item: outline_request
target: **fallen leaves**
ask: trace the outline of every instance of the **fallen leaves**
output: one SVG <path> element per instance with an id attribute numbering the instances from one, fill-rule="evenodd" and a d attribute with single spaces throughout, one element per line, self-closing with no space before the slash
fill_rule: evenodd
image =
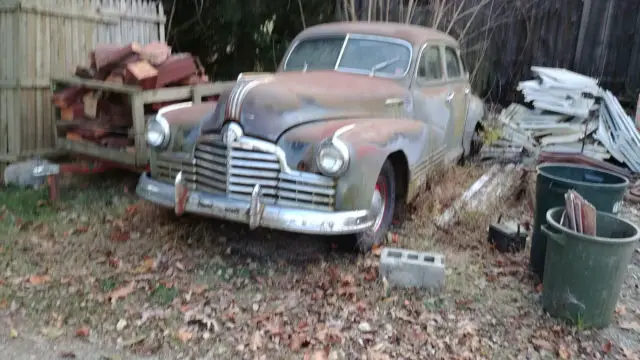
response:
<path id="1" fill-rule="evenodd" d="M 179 329 L 176 335 L 176 336 L 181 342 L 185 343 L 192 339 L 193 337 L 193 333 L 187 330 L 187 328 L 182 328 L 180 329 Z"/>
<path id="2" fill-rule="evenodd" d="M 112 229 L 110 235 L 110 239 L 113 241 L 117 242 L 121 242 L 129 240 L 131 236 L 130 232 L 126 229 L 123 221 L 119 220 L 115 221 L 114 221 Z"/>
<path id="3" fill-rule="evenodd" d="M 59 337 L 63 335 L 64 334 L 64 330 L 56 327 L 52 327 L 48 326 L 50 327 L 45 327 L 41 328 L 40 332 L 45 336 L 51 339 L 54 339 Z"/>
<path id="4" fill-rule="evenodd" d="M 107 300 L 111 301 L 113 303 L 117 302 L 119 299 L 123 299 L 125 298 L 135 291 L 136 287 L 136 285 L 135 281 L 131 281 L 126 285 L 120 287 L 110 292 L 106 295 Z"/>
<path id="5" fill-rule="evenodd" d="M 532 344 L 539 350 L 545 350 L 551 352 L 555 351 L 554 350 L 554 346 L 549 342 L 545 340 L 535 338 L 531 340 Z"/>
<path id="6" fill-rule="evenodd" d="M 358 330 L 364 333 L 368 333 L 373 331 L 373 330 L 370 324 L 366 322 L 363 322 L 358 325 Z"/>
<path id="7" fill-rule="evenodd" d="M 626 321 L 628 322 L 623 322 L 619 323 L 619 327 L 622 329 L 628 330 L 640 333 L 640 323 L 635 321 Z"/>
<path id="8" fill-rule="evenodd" d="M 41 285 L 47 283 L 51 281 L 51 277 L 48 275 L 31 275 L 27 280 L 28 283 L 34 285 Z"/>
<path id="9" fill-rule="evenodd" d="M 118 331 L 122 331 L 127 325 L 128 324 L 126 320 L 125 319 L 121 319 L 117 322 L 116 326 L 116 330 Z"/>
<path id="10" fill-rule="evenodd" d="M 77 329 L 75 333 L 76 337 L 88 337 L 90 333 L 90 330 L 89 326 L 85 325 L 84 325 Z"/>
<path id="11" fill-rule="evenodd" d="M 144 273 L 151 272 L 155 270 L 157 266 L 157 261 L 153 258 L 146 258 L 141 265 L 134 269 L 133 272 L 136 273 Z"/>
<path id="12" fill-rule="evenodd" d="M 263 340 L 262 336 L 259 331 L 255 331 L 251 337 L 249 345 L 250 350 L 254 352 L 255 352 L 262 348 L 263 344 Z"/>
<path id="13" fill-rule="evenodd" d="M 561 359 L 566 360 L 570 359 L 571 357 L 571 353 L 567 347 L 563 344 L 559 346 L 558 351 L 558 355 Z"/>

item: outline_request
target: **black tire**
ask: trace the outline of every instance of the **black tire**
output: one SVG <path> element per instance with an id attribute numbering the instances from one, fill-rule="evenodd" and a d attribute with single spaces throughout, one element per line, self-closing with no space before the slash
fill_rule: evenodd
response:
<path id="1" fill-rule="evenodd" d="M 389 160 L 386 160 L 382 167 L 376 184 L 376 188 L 381 188 L 380 192 L 384 199 L 384 208 L 382 217 L 377 227 L 375 223 L 370 229 L 356 235 L 356 246 L 359 251 L 363 253 L 369 252 L 374 246 L 379 245 L 384 241 L 388 230 L 392 222 L 396 205 L 396 186 L 394 170 L 393 166 Z"/>
<path id="2" fill-rule="evenodd" d="M 463 153 L 458 162 L 458 165 L 463 166 L 470 160 L 474 158 L 479 154 L 481 149 L 483 145 L 483 139 L 482 135 L 484 128 L 482 124 L 478 123 L 475 128 L 470 142 L 470 148 L 468 153 L 466 154 Z M 464 144 L 463 149 L 464 151 Z"/>

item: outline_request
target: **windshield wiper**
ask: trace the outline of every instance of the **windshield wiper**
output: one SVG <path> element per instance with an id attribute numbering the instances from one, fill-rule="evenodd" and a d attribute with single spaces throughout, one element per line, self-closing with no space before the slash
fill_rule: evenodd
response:
<path id="1" fill-rule="evenodd" d="M 370 70 L 369 76 L 374 76 L 375 72 L 388 66 L 395 62 L 397 62 L 400 58 L 399 56 L 395 56 L 397 57 L 382 62 L 377 64 L 373 66 Z"/>

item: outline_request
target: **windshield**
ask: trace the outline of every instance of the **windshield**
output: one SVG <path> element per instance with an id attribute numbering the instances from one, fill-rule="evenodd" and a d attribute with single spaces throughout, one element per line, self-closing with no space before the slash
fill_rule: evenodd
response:
<path id="1" fill-rule="evenodd" d="M 293 48 L 284 65 L 284 71 L 336 70 L 355 73 L 368 74 L 373 70 L 375 76 L 400 77 L 405 75 L 410 65 L 411 57 L 411 47 L 397 40 L 388 40 L 376 38 L 359 37 L 355 35 L 349 36 L 329 37 L 307 39 L 300 42 Z M 344 50 L 341 54 L 344 45 Z"/>

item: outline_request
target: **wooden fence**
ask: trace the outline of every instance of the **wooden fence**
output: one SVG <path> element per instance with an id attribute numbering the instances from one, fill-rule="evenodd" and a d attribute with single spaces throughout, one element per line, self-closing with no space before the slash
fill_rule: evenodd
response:
<path id="1" fill-rule="evenodd" d="M 51 102 L 51 77 L 63 77 L 74 73 L 76 65 L 88 65 L 90 51 L 99 43 L 125 44 L 134 41 L 144 44 L 154 41 L 165 41 L 164 27 L 165 19 L 163 7 L 157 1 L 143 0 L 0 0 L 0 53 L 2 57 L 0 64 L 0 166 L 23 158 L 55 152 L 56 131 Z"/>
<path id="2" fill-rule="evenodd" d="M 474 84 L 474 89 L 496 102 L 507 103 L 518 98 L 516 88 L 519 81 L 528 79 L 531 75 L 530 66 L 535 65 L 567 68 L 599 79 L 602 85 L 616 94 L 624 102 L 634 104 L 640 90 L 640 35 L 640 1 L 620 0 L 336 0 L 337 18 L 345 18 L 345 12 L 351 9 L 360 20 L 367 20 L 372 13 L 376 19 L 380 19 L 377 9 L 368 12 L 368 6 L 382 3 L 385 9 L 390 9 L 381 20 L 406 22 L 409 3 L 415 7 L 410 18 L 412 23 L 428 26 L 435 24 L 434 18 L 438 18 L 439 29 L 446 31 L 461 41 L 466 62 L 472 67 L 478 67 Z M 445 11 L 442 16 L 435 14 L 440 6 Z M 455 24 L 450 22 L 451 18 L 456 18 Z"/>

